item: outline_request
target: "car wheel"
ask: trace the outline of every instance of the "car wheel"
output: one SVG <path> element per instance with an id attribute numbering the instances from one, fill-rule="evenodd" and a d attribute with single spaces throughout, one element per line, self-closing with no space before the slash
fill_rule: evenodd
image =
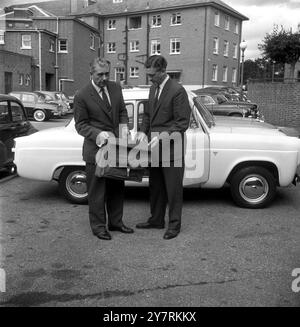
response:
<path id="1" fill-rule="evenodd" d="M 231 186 L 231 194 L 235 203 L 239 206 L 253 209 L 267 207 L 265 206 L 269 205 L 274 198 L 276 193 L 276 182 L 275 178 L 272 173 L 263 167 L 255 166 L 239 169 L 232 177 L 230 182 Z"/>
<path id="2" fill-rule="evenodd" d="M 65 167 L 61 173 L 59 179 L 59 189 L 61 194 L 68 200 L 73 203 L 79 204 L 83 204 L 87 203 L 87 191 L 86 178 L 85 167 Z"/>
<path id="3" fill-rule="evenodd" d="M 38 109 L 39 110 L 35 110 L 33 114 L 33 117 L 35 121 L 41 122 L 45 121 L 47 116 L 46 117 L 46 113 L 42 110 Z"/>

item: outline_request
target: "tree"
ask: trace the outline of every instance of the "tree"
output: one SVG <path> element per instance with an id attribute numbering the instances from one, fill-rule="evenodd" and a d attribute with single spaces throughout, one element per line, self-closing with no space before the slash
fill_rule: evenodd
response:
<path id="1" fill-rule="evenodd" d="M 264 59 L 268 60 L 268 59 L 274 62 L 282 64 L 291 64 L 291 78 L 295 77 L 294 76 L 295 66 L 300 57 L 300 32 L 293 33 L 292 30 L 285 31 L 282 25 L 280 30 L 277 25 L 275 25 L 271 34 L 267 34 L 264 39 L 262 44 L 259 44 L 258 47 L 263 53 Z"/>

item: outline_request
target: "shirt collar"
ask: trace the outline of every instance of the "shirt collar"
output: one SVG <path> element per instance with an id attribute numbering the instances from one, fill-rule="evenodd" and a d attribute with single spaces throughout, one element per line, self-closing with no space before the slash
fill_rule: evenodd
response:
<path id="1" fill-rule="evenodd" d="M 167 75 L 163 82 L 159 85 L 160 90 L 162 90 L 169 79 L 170 78 L 169 75 Z"/>
<path id="2" fill-rule="evenodd" d="M 93 86 L 97 92 L 98 93 L 100 93 L 101 90 L 100 87 L 99 87 L 95 84 L 93 80 L 91 80 Z M 104 91 L 107 92 L 107 88 L 108 87 L 104 86 Z"/>

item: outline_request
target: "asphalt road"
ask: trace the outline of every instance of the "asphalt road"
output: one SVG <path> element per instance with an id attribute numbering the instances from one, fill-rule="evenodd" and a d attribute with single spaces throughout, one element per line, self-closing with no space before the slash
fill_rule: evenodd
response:
<path id="1" fill-rule="evenodd" d="M 0 306 L 150 306 L 186 306 L 300 306 L 300 293 L 293 293 L 291 287 L 293 279 L 292 271 L 300 266 L 300 247 L 299 186 L 279 190 L 276 200 L 271 207 L 261 210 L 240 209 L 233 205 L 228 190 L 186 190 L 184 196 L 183 222 L 182 231 L 178 237 L 168 241 L 162 239 L 164 230 L 135 230 L 135 234 L 127 235 L 112 231 L 113 241 L 101 241 L 91 235 L 88 220 L 88 207 L 70 204 L 59 196 L 57 184 L 32 181 L 17 177 L 0 183 L 1 235 L 2 261 L 0 265 L 6 272 L 6 293 L 0 293 Z M 127 188 L 124 215 L 124 220 L 127 225 L 134 227 L 136 223 L 146 220 L 149 210 L 147 189 Z"/>
<path id="2" fill-rule="evenodd" d="M 178 237 L 168 241 L 162 239 L 164 230 L 135 230 L 134 235 L 125 235 L 112 231 L 113 241 L 101 241 L 92 236 L 88 221 L 88 207 L 68 203 L 59 194 L 56 182 L 47 183 L 17 178 L 0 179 L 0 267 L 6 272 L 6 292 L 0 293 L 0 306 L 123 306 L 127 307 L 146 306 L 178 307 L 203 306 L 300 306 L 300 293 L 294 293 L 291 287 L 293 282 L 292 271 L 300 266 L 300 220 L 299 209 L 300 185 L 278 190 L 277 198 L 271 207 L 260 210 L 249 210 L 236 207 L 231 200 L 229 189 L 215 190 L 185 190 L 182 231 Z M 146 220 L 149 214 L 148 190 L 139 188 L 127 188 L 124 212 L 124 222 L 133 228 L 136 223 Z M 43 123 L 32 123 L 40 129 L 65 125 L 67 118 Z"/>

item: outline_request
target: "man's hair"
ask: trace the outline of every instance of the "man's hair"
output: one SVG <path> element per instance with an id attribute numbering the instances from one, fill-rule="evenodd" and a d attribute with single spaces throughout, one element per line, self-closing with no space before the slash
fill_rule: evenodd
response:
<path id="1" fill-rule="evenodd" d="M 149 57 L 145 63 L 145 68 L 150 68 L 152 67 L 157 69 L 157 71 L 161 72 L 165 72 L 167 67 L 167 61 L 163 56 L 159 55 L 153 55 Z"/>
<path id="2" fill-rule="evenodd" d="M 108 66 L 110 69 L 111 62 L 106 59 L 102 57 L 96 57 L 90 64 L 90 73 L 92 74 L 94 72 L 97 65 L 101 67 Z"/>

